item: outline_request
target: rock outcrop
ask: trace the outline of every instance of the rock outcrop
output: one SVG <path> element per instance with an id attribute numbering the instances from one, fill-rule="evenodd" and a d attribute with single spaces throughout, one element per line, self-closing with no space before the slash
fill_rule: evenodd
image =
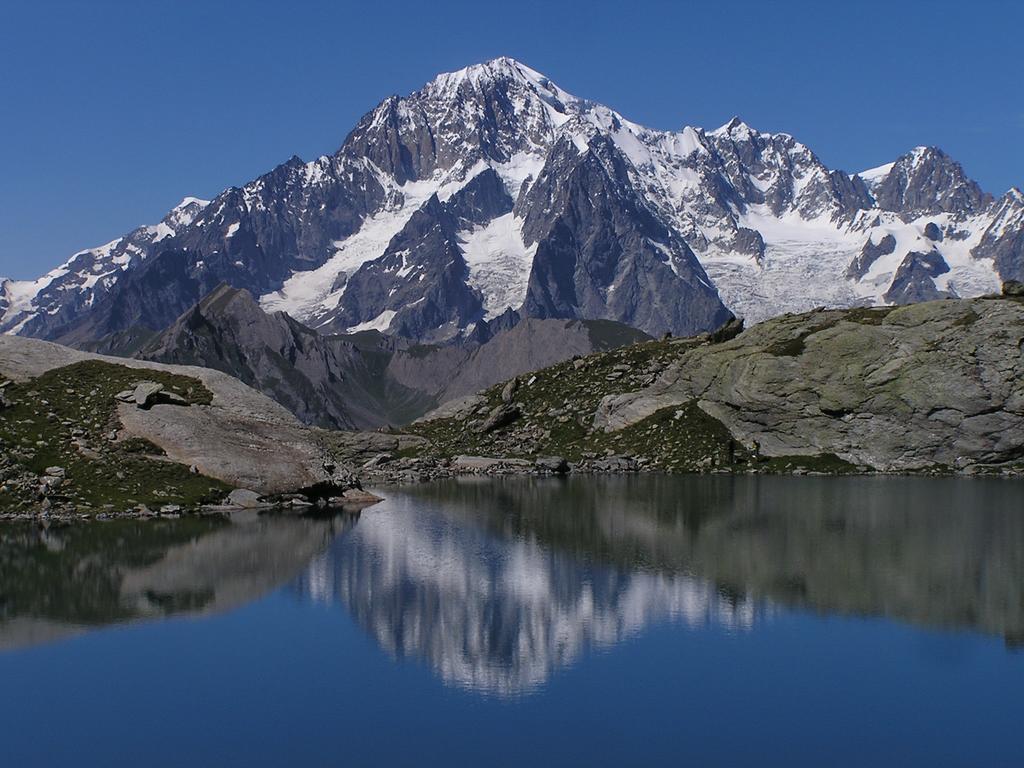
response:
<path id="1" fill-rule="evenodd" d="M 625 429 L 666 408 L 697 402 L 702 411 L 723 423 L 740 443 L 763 456 L 832 454 L 852 464 L 884 471 L 905 471 L 939 467 L 967 471 L 1020 463 L 1024 456 L 1024 303 L 1007 298 L 928 302 L 896 308 L 822 311 L 782 317 L 754 326 L 731 341 L 687 351 L 650 386 L 603 400 L 593 425 L 606 433 Z"/>
<path id="2" fill-rule="evenodd" d="M 248 488 L 265 496 L 303 491 L 326 496 L 336 490 L 338 495 L 357 484 L 343 459 L 343 436 L 307 427 L 280 405 L 228 375 L 205 368 L 170 365 L 101 356 L 33 339 L 0 335 L 0 375 L 26 387 L 52 372 L 71 371 L 73 366 L 87 362 L 97 364 L 90 380 L 91 393 L 97 393 L 105 381 L 126 379 L 133 393 L 128 402 L 117 394 L 109 398 L 116 408 L 115 428 L 107 434 L 93 412 L 81 412 L 82 425 L 65 421 L 73 445 L 78 447 L 76 459 L 103 465 L 105 453 L 96 447 L 139 441 L 143 451 L 159 452 L 159 459 L 189 468 L 195 473 L 234 487 Z M 163 388 L 155 374 L 172 375 L 203 390 L 196 402 L 170 391 L 162 398 Z M 73 388 L 67 395 L 69 400 L 88 394 Z M 34 409 L 55 408 L 57 404 L 50 400 Z M 45 444 L 42 433 L 35 438 Z"/>

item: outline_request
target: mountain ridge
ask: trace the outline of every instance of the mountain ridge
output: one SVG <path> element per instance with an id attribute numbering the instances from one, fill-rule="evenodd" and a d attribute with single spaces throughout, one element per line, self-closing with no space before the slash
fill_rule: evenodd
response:
<path id="1" fill-rule="evenodd" d="M 629 121 L 613 109 L 569 94 L 540 73 L 507 57 L 440 75 L 410 96 L 389 96 L 360 120 L 336 152 L 306 163 L 295 156 L 244 186 L 228 188 L 211 201 L 186 200 L 158 225 L 140 228 L 106 246 L 82 251 L 38 281 L 0 281 L 0 331 L 82 344 L 137 325 L 160 331 L 222 282 L 251 291 L 267 311 L 284 310 L 302 323 L 329 333 L 372 328 L 419 341 L 449 341 L 471 336 L 478 324 L 511 308 L 532 316 L 618 320 L 654 334 L 711 331 L 731 312 L 753 321 L 786 311 L 907 301 L 920 297 L 982 295 L 1024 275 L 1024 195 L 1014 188 L 996 199 L 970 180 L 957 162 L 937 148 L 918 147 L 886 165 L 856 174 L 827 168 L 810 149 L 786 133 L 760 133 L 736 117 L 717 129 L 654 130 Z M 492 193 L 469 217 L 441 211 L 475 183 Z"/>

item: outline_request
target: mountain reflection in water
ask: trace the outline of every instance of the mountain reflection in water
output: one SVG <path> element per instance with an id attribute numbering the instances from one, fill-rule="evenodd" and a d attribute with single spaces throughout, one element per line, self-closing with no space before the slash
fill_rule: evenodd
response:
<path id="1" fill-rule="evenodd" d="M 658 621 L 678 621 L 688 626 L 748 630 L 779 605 L 852 615 L 877 615 L 915 623 L 1001 634 L 1011 646 L 1024 637 L 1024 487 L 1013 482 L 948 479 L 881 478 L 623 477 L 608 478 L 461 480 L 392 492 L 387 503 L 366 511 L 359 523 L 310 566 L 297 589 L 316 602 L 339 601 L 394 657 L 423 659 L 445 682 L 500 696 L 530 691 L 589 650 L 612 646 Z"/>
<path id="2" fill-rule="evenodd" d="M 243 513 L 230 520 L 219 517 L 114 521 L 47 529 L 24 525 L 0 526 L 0 650 L 41 644 L 105 625 L 184 614 L 214 614 L 251 602 L 295 579 L 315 556 L 356 521 L 356 514 L 317 518 L 266 516 Z"/>
<path id="3" fill-rule="evenodd" d="M 115 522 L 44 531 L 26 526 L 0 526 L 0 651 L 49 641 L 109 624 L 187 614 L 213 614 L 278 593 L 342 607 L 393 657 L 420 660 L 448 684 L 502 697 L 535 691 L 560 670 L 594 651 L 611 647 L 659 623 L 675 623 L 696 631 L 748 633 L 780 611 L 882 617 L 910 624 L 999 635 L 1011 649 L 1024 640 L 1024 483 L 956 478 L 634 477 L 460 480 L 384 491 L 387 500 L 356 515 L 319 518 L 245 515 L 238 518 Z"/>

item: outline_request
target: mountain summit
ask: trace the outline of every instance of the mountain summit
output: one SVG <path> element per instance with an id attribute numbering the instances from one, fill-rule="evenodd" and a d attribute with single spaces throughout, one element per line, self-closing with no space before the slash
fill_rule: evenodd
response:
<path id="1" fill-rule="evenodd" d="M 997 290 L 1000 281 L 1024 278 L 1024 199 L 1014 190 L 996 200 L 967 177 L 960 165 L 936 148 L 916 148 L 889 164 L 854 175 L 826 167 L 810 149 L 787 134 L 759 132 L 736 117 L 718 129 L 653 130 L 631 122 L 610 108 L 569 94 L 541 73 L 505 57 L 440 75 L 412 95 L 388 97 L 360 120 L 336 153 L 307 162 L 294 157 L 261 177 L 207 201 L 187 198 L 157 225 L 141 227 L 109 244 L 82 251 L 37 281 L 0 281 L 0 330 L 80 344 L 135 326 L 161 331 L 222 282 L 253 293 L 266 311 L 282 310 L 321 332 L 381 331 L 418 341 L 441 342 L 470 336 L 478 325 L 513 310 L 527 317 L 617 320 L 655 334 L 712 330 L 734 313 L 750 320 L 820 306 L 897 303 L 944 296 L 971 296 Z"/>

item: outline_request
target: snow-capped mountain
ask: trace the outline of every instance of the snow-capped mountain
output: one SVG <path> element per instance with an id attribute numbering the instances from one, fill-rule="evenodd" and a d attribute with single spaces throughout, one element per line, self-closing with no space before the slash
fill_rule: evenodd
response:
<path id="1" fill-rule="evenodd" d="M 208 203 L 188 198 L 155 227 L 144 227 L 106 246 L 82 252 L 36 282 L 4 281 L 0 293 L 0 330 L 77 342 L 138 325 L 161 330 L 222 281 L 253 292 L 266 310 L 284 310 L 307 325 L 327 331 L 377 329 L 419 340 L 442 341 L 470 334 L 478 323 L 513 309 L 529 316 L 619 320 L 652 333 L 689 333 L 716 327 L 733 312 L 750 320 L 821 305 L 896 303 L 952 295 L 969 296 L 998 290 L 1000 280 L 1024 278 L 1024 195 L 1015 189 L 995 200 L 966 177 L 961 167 L 938 149 L 919 147 L 886 166 L 851 175 L 828 167 L 790 135 L 758 132 L 735 118 L 716 130 L 657 131 L 632 123 L 613 110 L 567 93 L 539 73 L 511 59 L 502 58 L 440 76 L 408 97 L 389 97 L 361 120 L 336 153 L 307 163 L 295 157 L 241 188 L 230 188 Z"/>

